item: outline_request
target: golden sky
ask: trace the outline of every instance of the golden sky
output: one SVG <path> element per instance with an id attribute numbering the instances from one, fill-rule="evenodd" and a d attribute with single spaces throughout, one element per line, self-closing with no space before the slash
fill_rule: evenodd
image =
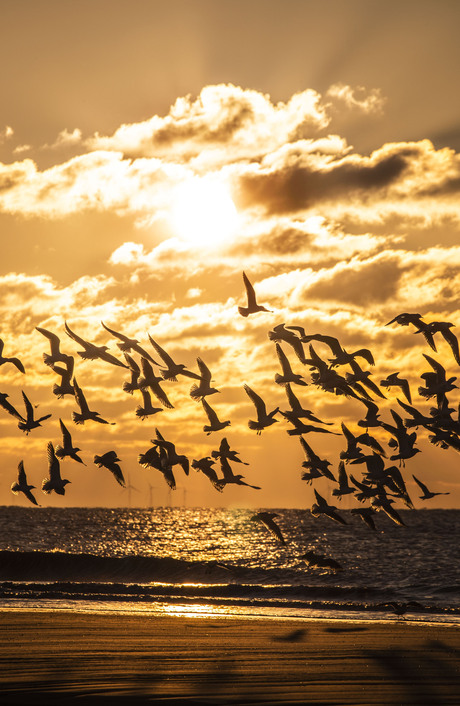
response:
<path id="1" fill-rule="evenodd" d="M 460 325 L 460 95 L 458 91 L 460 5 L 449 1 L 293 1 L 81 1 L 21 0 L 3 5 L 0 32 L 0 219 L 2 250 L 0 277 L 1 334 L 5 356 L 19 356 L 26 369 L 24 375 L 10 363 L 0 367 L 0 390 L 21 413 L 23 389 L 40 415 L 53 414 L 26 437 L 13 417 L 0 408 L 0 504 L 27 502 L 9 491 L 22 458 L 30 481 L 39 488 L 47 472 L 47 442 L 60 443 L 59 418 L 67 424 L 87 466 L 65 460 L 61 473 L 71 481 L 64 498 L 36 493 L 43 505 L 126 505 L 162 504 L 311 507 L 313 488 L 300 479 L 303 450 L 282 416 L 259 436 L 247 426 L 255 410 L 244 390 L 244 382 L 265 399 L 268 409 L 287 408 L 285 390 L 273 380 L 281 365 L 267 333 L 279 323 L 302 326 L 308 334 L 335 335 L 347 350 L 370 347 L 375 359 L 371 378 L 377 383 L 397 371 L 410 382 L 414 404 L 426 415 L 430 406 L 417 392 L 421 373 L 430 369 L 422 354 L 434 354 L 412 328 L 385 324 L 400 312 L 419 312 L 426 321 L 441 320 Z M 64 333 L 65 320 L 74 332 L 124 360 L 115 340 L 100 323 L 133 337 L 156 358 L 147 334 L 196 373 L 198 356 L 208 365 L 219 393 L 207 398 L 221 419 L 232 421 L 224 431 L 204 434 L 205 410 L 189 396 L 192 379 L 163 383 L 173 407 L 141 421 L 134 413 L 141 394 L 128 395 L 121 387 L 130 374 L 103 361 L 81 361 L 78 344 Z M 246 480 L 263 490 L 229 486 L 220 495 L 200 473 L 175 471 L 178 488 L 171 498 L 160 472 L 139 467 L 137 456 L 149 448 L 156 428 L 191 459 L 209 456 L 224 435 L 249 465 L 241 467 Z M 344 442 L 340 422 L 356 432 L 363 405 L 309 385 L 294 390 L 305 406 L 333 425 L 338 435 L 309 433 L 307 442 L 336 469 Z M 413 474 L 448 495 L 431 501 L 431 506 L 459 507 L 458 453 L 433 446 L 420 430 L 417 456 L 401 468 L 416 503 Z M 74 425 L 70 418 L 77 405 L 71 395 L 58 400 L 51 390 L 58 378 L 42 360 L 49 347 L 38 326 L 58 334 L 64 352 L 75 357 L 75 375 L 91 406 L 114 425 Z M 116 449 L 132 491 L 123 490 L 107 470 L 94 467 L 93 455 Z M 243 269 L 269 311 L 242 318 L 236 308 L 244 303 Z M 459 368 L 441 336 L 435 356 L 454 377 Z M 382 418 L 391 422 L 390 407 L 401 412 L 394 389 L 381 404 Z M 310 384 L 310 371 L 285 347 L 293 368 Z M 326 359 L 329 349 L 319 342 L 317 352 Z M 449 395 L 454 408 L 460 402 L 454 391 Z M 316 487 L 330 493 L 326 478 Z"/>

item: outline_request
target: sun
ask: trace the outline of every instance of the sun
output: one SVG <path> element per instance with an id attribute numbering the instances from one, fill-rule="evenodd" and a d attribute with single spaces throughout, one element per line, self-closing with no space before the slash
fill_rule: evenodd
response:
<path id="1" fill-rule="evenodd" d="M 214 179 L 203 177 L 196 177 L 178 186 L 174 194 L 171 215 L 171 222 L 175 232 L 182 239 L 194 244 L 217 245 L 231 237 L 236 231 L 238 223 L 238 214 L 228 189 L 223 183 Z"/>

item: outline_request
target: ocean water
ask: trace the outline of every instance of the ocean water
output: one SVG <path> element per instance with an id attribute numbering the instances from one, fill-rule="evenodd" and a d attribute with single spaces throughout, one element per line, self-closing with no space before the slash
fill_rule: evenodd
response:
<path id="1" fill-rule="evenodd" d="M 328 617 L 359 619 L 396 619 L 391 602 L 409 603 L 404 619 L 460 623 L 460 510 L 401 510 L 406 527 L 398 526 L 382 513 L 376 517 L 377 532 L 371 530 L 358 518 L 345 510 L 346 527 L 325 518 L 314 518 L 308 510 L 282 509 L 272 511 L 287 543 L 283 545 L 260 523 L 250 521 L 254 511 L 239 509 L 160 508 L 147 509 L 61 508 L 35 508 L 8 506 L 0 507 L 0 607 L 117 611 L 145 611 L 171 614 L 293 618 Z M 340 569 L 310 566 L 302 556 L 309 550 L 338 562 Z"/>

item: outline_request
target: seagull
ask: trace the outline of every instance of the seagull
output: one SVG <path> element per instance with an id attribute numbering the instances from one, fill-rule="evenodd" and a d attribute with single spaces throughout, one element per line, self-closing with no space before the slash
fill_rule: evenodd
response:
<path id="1" fill-rule="evenodd" d="M 345 373 L 345 378 L 349 384 L 353 386 L 358 384 L 360 390 L 362 384 L 363 385 L 380 397 L 385 399 L 385 396 L 379 388 L 370 378 L 372 372 L 363 370 L 355 360 L 351 360 L 350 363 L 353 373 Z"/>
<path id="2" fill-rule="evenodd" d="M 176 483 L 171 464 L 169 463 L 167 451 L 163 448 L 155 446 L 149 448 L 146 452 L 139 455 L 138 460 L 139 464 L 146 468 L 154 468 L 162 473 L 166 483 L 172 490 L 176 490 Z M 155 440 L 151 440 L 152 443 L 155 443 Z"/>
<path id="3" fill-rule="evenodd" d="M 359 420 L 357 423 L 357 425 L 366 429 L 380 427 L 381 425 L 379 418 L 380 417 L 379 408 L 374 402 L 367 400 L 362 399 L 362 403 L 366 406 L 367 410 L 366 414 L 363 419 Z"/>
<path id="4" fill-rule="evenodd" d="M 13 416 L 18 420 L 25 423 L 25 419 L 11 403 L 6 400 L 10 396 L 5 393 L 0 393 L 0 406 L 7 412 L 12 416 Z"/>
<path id="5" fill-rule="evenodd" d="M 220 459 L 225 458 L 234 462 L 240 463 L 244 465 L 250 465 L 246 462 L 242 461 L 239 457 L 239 452 L 236 451 L 230 448 L 230 446 L 226 437 L 223 437 L 220 443 L 219 450 L 217 451 L 215 450 L 210 453 L 213 458 Z"/>
<path id="6" fill-rule="evenodd" d="M 353 508 L 351 511 L 352 514 L 357 516 L 361 518 L 364 523 L 373 531 L 377 531 L 373 516 L 375 514 L 374 510 L 370 507 L 366 507 L 364 508 Z"/>
<path id="7" fill-rule="evenodd" d="M 211 387 L 211 382 L 212 376 L 211 372 L 202 359 L 198 356 L 197 363 L 200 371 L 199 384 L 193 384 L 190 390 L 190 397 L 196 401 L 201 401 L 203 397 L 220 392 L 215 388 Z"/>
<path id="8" fill-rule="evenodd" d="M 159 447 L 165 451 L 167 455 L 167 463 L 172 467 L 176 465 L 180 465 L 186 475 L 189 475 L 189 460 L 184 454 L 178 454 L 174 443 L 165 439 L 161 434 L 158 429 L 155 429 L 157 438 L 151 441 L 154 445 Z"/>
<path id="9" fill-rule="evenodd" d="M 256 430 L 257 434 L 260 435 L 263 429 L 279 421 L 273 417 L 279 412 L 279 407 L 277 407 L 272 411 L 267 413 L 266 405 L 262 398 L 244 382 L 243 388 L 253 403 L 257 413 L 257 421 L 249 420 L 248 427 L 252 430 Z"/>
<path id="10" fill-rule="evenodd" d="M 16 482 L 11 485 L 11 489 L 13 493 L 17 494 L 21 491 L 29 501 L 38 506 L 38 503 L 31 491 L 36 486 L 28 484 L 24 467 L 23 461 L 21 460 L 18 465 L 18 478 Z"/>
<path id="11" fill-rule="evenodd" d="M 280 341 L 284 341 L 291 346 L 299 359 L 304 364 L 308 363 L 305 357 L 302 341 L 300 337 L 292 330 L 289 330 L 295 327 L 287 327 L 284 323 L 276 325 L 272 330 L 268 332 L 268 338 L 273 341 L 277 342 Z"/>
<path id="12" fill-rule="evenodd" d="M 141 365 L 143 377 L 139 378 L 138 383 L 141 390 L 148 386 L 155 396 L 162 405 L 167 408 L 172 409 L 173 406 L 163 389 L 161 388 L 160 383 L 163 379 L 162 377 L 157 377 L 154 372 L 150 362 L 145 358 L 141 358 Z"/>
<path id="13" fill-rule="evenodd" d="M 90 410 L 83 392 L 77 382 L 75 377 L 73 382 L 74 386 L 75 394 L 75 399 L 80 409 L 80 413 L 72 412 L 72 420 L 77 424 L 84 424 L 85 421 L 92 420 L 99 423 L 114 425 L 114 422 L 109 422 L 100 417 L 100 413 Z"/>
<path id="14" fill-rule="evenodd" d="M 153 407 L 151 397 L 149 390 L 145 389 L 141 389 L 141 393 L 143 400 L 143 405 L 138 405 L 135 411 L 136 416 L 143 420 L 148 416 L 164 411 L 162 407 Z"/>
<path id="15" fill-rule="evenodd" d="M 187 370 L 185 364 L 176 364 L 171 357 L 149 334 L 148 337 L 152 346 L 161 358 L 166 366 L 166 369 L 160 367 L 160 372 L 164 380 L 168 380 L 177 381 L 177 375 L 181 374 L 187 377 L 199 380 L 202 377 L 198 374 Z M 160 366 L 162 364 L 156 364 Z"/>
<path id="16" fill-rule="evenodd" d="M 341 426 L 343 434 L 347 442 L 347 449 L 341 452 L 340 453 L 340 459 L 345 461 L 349 461 L 353 459 L 357 459 L 362 457 L 362 451 L 358 444 L 358 437 L 353 434 L 346 426 L 342 421 Z"/>
<path id="17" fill-rule="evenodd" d="M 65 321 L 65 329 L 68 336 L 85 348 L 83 351 L 77 351 L 80 357 L 85 360 L 93 360 L 100 359 L 120 367 L 126 368 L 129 367 L 114 356 L 107 352 L 107 346 L 98 346 L 85 340 L 72 331 Z"/>
<path id="18" fill-rule="evenodd" d="M 115 451 L 111 450 L 101 455 L 95 455 L 93 460 L 95 465 L 96 465 L 100 468 L 103 467 L 109 470 L 113 475 L 116 480 L 122 487 L 126 487 L 126 485 L 122 470 L 118 462 L 122 461 L 117 455 Z"/>
<path id="19" fill-rule="evenodd" d="M 417 313 L 413 313 L 403 312 L 395 317 L 384 325 L 388 326 L 394 323 L 398 323 L 399 325 L 406 326 L 411 324 L 418 327 L 422 319 L 422 315 Z"/>
<path id="20" fill-rule="evenodd" d="M 246 291 L 247 299 L 247 307 L 238 306 L 238 311 L 242 317 L 246 317 L 251 314 L 262 311 L 265 312 L 271 312 L 263 306 L 257 303 L 254 288 L 243 270 L 243 279 Z"/>
<path id="21" fill-rule="evenodd" d="M 301 375 L 294 373 L 288 359 L 281 346 L 278 342 L 275 343 L 276 351 L 282 370 L 282 374 L 276 373 L 275 376 L 275 382 L 281 385 L 289 383 L 293 383 L 304 386 L 308 385 L 303 379 Z"/>
<path id="22" fill-rule="evenodd" d="M 224 456 L 220 456 L 220 462 L 221 470 L 223 474 L 223 478 L 221 482 L 223 486 L 230 484 L 234 484 L 246 486 L 255 489 L 262 489 L 258 486 L 252 485 L 244 481 L 243 478 L 244 476 L 240 474 L 234 474 L 229 463 L 227 458 Z"/>
<path id="23" fill-rule="evenodd" d="M 299 400 L 293 392 L 289 384 L 285 384 L 285 390 L 291 409 L 282 413 L 287 419 L 291 420 L 291 418 L 305 418 L 313 422 L 326 425 L 332 425 L 332 422 L 325 422 L 317 417 L 309 410 L 303 408 L 300 403 Z"/>
<path id="24" fill-rule="evenodd" d="M 60 362 L 67 364 L 72 357 L 60 351 L 60 338 L 54 333 L 46 329 L 39 327 L 35 327 L 37 331 L 47 338 L 50 344 L 50 354 L 43 353 L 43 359 L 45 364 L 50 366 Z"/>
<path id="25" fill-rule="evenodd" d="M 299 436 L 303 434 L 307 434 L 313 432 L 333 434 L 336 435 L 338 433 L 328 429 L 309 424 L 306 424 L 300 419 L 294 415 L 288 412 L 284 412 L 280 411 L 280 414 L 288 420 L 288 422 L 294 426 L 294 429 L 289 429 L 287 432 L 288 435 L 293 436 Z"/>
<path id="26" fill-rule="evenodd" d="M 308 551 L 299 558 L 303 559 L 309 564 L 307 565 L 317 568 L 328 568 L 334 570 L 341 570 L 344 568 L 340 563 L 333 559 L 324 555 L 319 554 L 312 551 Z"/>
<path id="27" fill-rule="evenodd" d="M 420 497 L 421 500 L 427 500 L 432 498 L 438 495 L 444 495 L 451 494 L 448 492 L 433 492 L 429 490 L 425 484 L 421 482 L 414 474 L 413 478 L 420 488 L 423 494 Z"/>
<path id="28" fill-rule="evenodd" d="M 276 523 L 273 518 L 278 517 L 278 513 L 264 512 L 260 512 L 253 515 L 250 520 L 255 522 L 259 522 L 262 524 L 285 546 L 286 542 L 279 527 Z"/>
<path id="29" fill-rule="evenodd" d="M 346 526 L 347 522 L 336 512 L 337 508 L 335 506 L 329 505 L 325 499 L 314 488 L 314 492 L 317 502 L 312 505 L 311 509 L 311 513 L 314 517 L 318 517 L 319 515 L 323 514 L 336 522 Z"/>
<path id="30" fill-rule="evenodd" d="M 192 468 L 203 473 L 210 481 L 215 488 L 220 492 L 222 492 L 225 485 L 225 482 L 218 478 L 217 474 L 214 468 L 215 462 L 211 457 L 204 457 L 200 459 L 194 459 L 191 464 Z"/>
<path id="31" fill-rule="evenodd" d="M 55 383 L 53 386 L 53 394 L 57 396 L 59 400 L 65 395 L 74 395 L 74 388 L 71 382 L 74 371 L 74 357 L 69 356 L 64 368 L 52 363 L 50 366 L 54 372 L 58 374 L 61 378 L 60 384 Z"/>
<path id="32" fill-rule="evenodd" d="M 136 339 L 127 337 L 127 336 L 108 327 L 101 321 L 103 328 L 117 338 L 122 342 L 116 344 L 121 351 L 128 354 L 131 350 L 137 353 L 142 357 L 147 358 L 148 360 L 156 365 L 159 365 L 150 355 L 146 350 L 139 345 L 139 341 Z"/>
<path id="33" fill-rule="evenodd" d="M 450 347 L 457 365 L 460 365 L 460 359 L 459 344 L 456 336 L 450 329 L 455 326 L 453 323 L 447 322 L 439 322 L 435 321 L 428 324 L 427 335 L 431 337 L 431 341 L 436 333 L 441 333 L 441 334 Z"/>
<path id="34" fill-rule="evenodd" d="M 61 419 L 59 419 L 60 426 L 62 433 L 62 445 L 56 445 L 55 452 L 56 456 L 61 459 L 68 457 L 84 465 L 86 465 L 77 453 L 81 449 L 73 446 L 72 438 L 70 433 Z"/>
<path id="35" fill-rule="evenodd" d="M 25 432 L 27 434 L 33 429 L 41 426 L 41 422 L 51 417 L 53 415 L 49 414 L 43 416 L 38 419 L 35 419 L 34 414 L 34 409 L 31 403 L 26 394 L 22 390 L 22 394 L 26 410 L 26 416 L 25 420 L 19 421 L 18 428 Z"/>
<path id="36" fill-rule="evenodd" d="M 25 373 L 24 367 L 21 361 L 16 357 L 7 357 L 3 356 L 4 342 L 1 338 L 0 341 L 0 366 L 6 363 L 10 363 L 14 365 L 21 373 Z"/>
<path id="37" fill-rule="evenodd" d="M 332 481 L 337 482 L 329 467 L 332 464 L 326 459 L 321 459 L 313 450 L 303 437 L 300 437 L 300 443 L 304 452 L 306 460 L 302 463 L 302 467 L 310 471 L 315 471 Z M 302 480 L 311 480 L 310 478 L 306 478 L 302 475 Z"/>
<path id="38" fill-rule="evenodd" d="M 412 404 L 411 394 L 408 380 L 404 378 L 399 377 L 399 372 L 395 372 L 388 375 L 386 379 L 380 381 L 380 386 L 388 388 L 394 386 L 399 387 L 402 391 L 409 403 Z"/>
<path id="39" fill-rule="evenodd" d="M 217 414 L 214 410 L 204 398 L 200 401 L 202 402 L 203 408 L 209 420 L 209 424 L 203 426 L 203 430 L 208 435 L 215 431 L 219 431 L 232 424 L 231 423 L 230 420 L 220 421 Z"/>
<path id="40" fill-rule="evenodd" d="M 50 441 L 47 446 L 48 469 L 49 477 L 44 479 L 42 483 L 42 491 L 48 494 L 53 491 L 60 495 L 65 495 L 65 487 L 70 481 L 61 477 L 60 470 L 60 464 L 55 452 L 52 442 Z"/>
<path id="41" fill-rule="evenodd" d="M 125 352 L 124 354 L 131 376 L 130 381 L 123 381 L 122 390 L 132 395 L 134 390 L 140 390 L 139 381 L 141 371 L 139 366 L 132 356 Z"/>
<path id="42" fill-rule="evenodd" d="M 344 494 L 345 495 L 350 494 L 355 492 L 353 487 L 349 485 L 348 480 L 348 476 L 345 468 L 345 464 L 343 460 L 339 462 L 338 477 L 339 488 L 333 489 L 331 494 L 335 496 L 340 500 Z"/>
<path id="43" fill-rule="evenodd" d="M 307 335 L 302 338 L 303 342 L 319 341 L 328 345 L 335 357 L 328 360 L 332 367 L 335 367 L 351 363 L 357 357 L 364 358 L 370 365 L 374 365 L 375 363 L 371 350 L 363 348 L 352 352 L 347 352 L 342 346 L 337 338 L 335 337 L 322 334 L 313 334 L 311 335 Z"/>

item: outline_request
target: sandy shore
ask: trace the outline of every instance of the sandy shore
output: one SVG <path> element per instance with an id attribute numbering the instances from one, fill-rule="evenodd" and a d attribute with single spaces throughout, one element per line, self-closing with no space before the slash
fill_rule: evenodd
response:
<path id="1" fill-rule="evenodd" d="M 107 703 L 272 704 L 314 703 L 331 706 L 337 704 L 439 704 L 460 704 L 460 630 L 458 626 L 424 625 L 396 619 L 380 623 L 369 622 L 260 620 L 76 613 L 75 612 L 0 611 L 0 703 L 5 704 L 69 703 Z"/>

